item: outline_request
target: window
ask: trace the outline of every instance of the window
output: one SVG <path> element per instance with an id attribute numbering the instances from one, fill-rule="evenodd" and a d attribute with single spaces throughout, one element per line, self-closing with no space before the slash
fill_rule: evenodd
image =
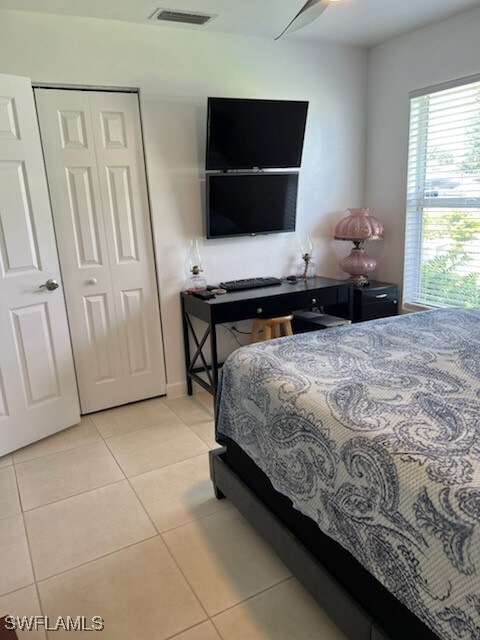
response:
<path id="1" fill-rule="evenodd" d="M 412 94 L 411 99 L 405 264 L 404 287 L 404 303 L 438 307 L 460 306 L 470 308 L 480 308 L 480 76 L 473 80 L 464 81 Z"/>

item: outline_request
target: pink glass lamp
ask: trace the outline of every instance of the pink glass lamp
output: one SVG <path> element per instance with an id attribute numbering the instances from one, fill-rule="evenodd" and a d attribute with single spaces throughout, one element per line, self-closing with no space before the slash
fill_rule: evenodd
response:
<path id="1" fill-rule="evenodd" d="M 384 228 L 380 221 L 371 215 L 372 208 L 349 208 L 350 215 L 342 220 L 336 225 L 335 232 L 335 239 L 353 242 L 355 246 L 351 251 L 350 255 L 340 261 L 340 266 L 342 270 L 350 274 L 350 279 L 358 288 L 369 284 L 368 274 L 376 268 L 376 260 L 366 254 L 363 245 L 368 240 L 373 240 L 382 239 L 384 232 Z"/>

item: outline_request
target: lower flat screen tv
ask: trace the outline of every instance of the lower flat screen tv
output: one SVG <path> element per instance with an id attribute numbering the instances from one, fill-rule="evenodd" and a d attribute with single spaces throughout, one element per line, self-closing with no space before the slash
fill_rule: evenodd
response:
<path id="1" fill-rule="evenodd" d="M 206 232 L 207 238 L 221 238 L 235 236 L 251 236 L 262 234 L 295 231 L 298 182 L 299 172 L 258 172 L 256 173 L 239 173 L 207 174 L 206 199 Z"/>

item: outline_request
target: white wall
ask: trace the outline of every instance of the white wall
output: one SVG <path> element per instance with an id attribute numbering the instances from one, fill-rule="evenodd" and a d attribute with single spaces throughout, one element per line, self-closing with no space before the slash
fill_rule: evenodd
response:
<path id="1" fill-rule="evenodd" d="M 480 9 L 475 9 L 449 19 L 421 29 L 371 49 L 369 53 L 368 82 L 367 168 L 366 203 L 375 209 L 375 214 L 384 222 L 386 235 L 379 259 L 378 278 L 402 285 L 404 253 L 409 116 L 409 91 L 480 73 Z"/>
<path id="2" fill-rule="evenodd" d="M 140 91 L 147 164 L 158 267 L 169 392 L 183 392 L 184 371 L 178 294 L 185 280 L 185 260 L 189 240 L 194 236 L 203 238 L 203 203 L 206 100 L 207 96 L 253 97 L 309 100 L 310 104 L 298 206 L 298 229 L 310 229 L 317 245 L 316 257 L 323 276 L 339 276 L 337 249 L 332 239 L 335 222 L 343 216 L 347 206 L 363 206 L 366 109 L 366 53 L 359 49 L 330 45 L 320 46 L 284 41 L 276 43 L 261 39 L 128 24 L 119 22 L 73 18 L 18 12 L 0 12 L 0 73 L 30 76 L 35 83 L 51 83 L 139 87 Z M 200 242 L 207 279 L 214 284 L 220 280 L 261 275 L 287 275 L 299 257 L 294 233 L 273 236 Z"/>

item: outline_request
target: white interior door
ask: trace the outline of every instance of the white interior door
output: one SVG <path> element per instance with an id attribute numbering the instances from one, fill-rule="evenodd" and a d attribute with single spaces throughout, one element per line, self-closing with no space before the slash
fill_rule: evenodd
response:
<path id="1" fill-rule="evenodd" d="M 62 286 L 52 290 L 40 286 L 50 279 L 61 283 L 52 219 L 31 83 L 28 78 L 0 75 L 0 456 L 76 423 L 79 421 L 79 404 Z"/>
<path id="2" fill-rule="evenodd" d="M 137 94 L 105 92 L 37 89 L 35 93 L 57 237 L 76 367 L 82 413 L 87 413 L 165 393 L 165 374 L 158 299 Z"/>

